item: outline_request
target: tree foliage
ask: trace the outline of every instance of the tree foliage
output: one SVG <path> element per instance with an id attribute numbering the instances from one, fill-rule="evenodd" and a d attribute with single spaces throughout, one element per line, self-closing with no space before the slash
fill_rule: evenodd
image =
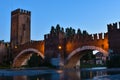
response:
<path id="1" fill-rule="evenodd" d="M 43 61 L 40 55 L 39 57 L 37 54 L 33 54 L 30 59 L 29 61 L 28 59 L 28 66 L 31 67 L 39 67 L 43 65 Z"/>
<path id="2" fill-rule="evenodd" d="M 90 50 L 86 51 L 83 51 L 82 54 L 86 54 L 80 59 L 83 60 L 91 60 L 95 59 L 95 55 L 92 54 L 94 53 Z"/>
<path id="3" fill-rule="evenodd" d="M 52 26 L 51 27 L 50 33 L 56 35 L 60 32 L 64 33 L 64 28 L 62 26 L 61 28 L 59 24 L 57 24 L 56 27 Z"/>
<path id="4" fill-rule="evenodd" d="M 66 28 L 66 33 L 65 31 L 66 37 L 73 37 L 75 34 L 75 28 L 74 30 L 71 26 L 70 28 Z"/>
<path id="5" fill-rule="evenodd" d="M 81 35 L 82 33 L 80 29 L 78 29 L 77 32 L 78 35 Z"/>
<path id="6" fill-rule="evenodd" d="M 60 32 L 64 33 L 66 38 L 73 38 L 75 34 L 76 35 L 77 34 L 78 35 L 85 37 L 89 35 L 87 31 L 86 30 L 82 31 L 81 32 L 80 28 L 78 28 L 77 33 L 76 33 L 75 29 L 74 29 L 71 27 L 66 28 L 64 32 L 64 28 L 62 27 L 58 24 L 55 26 L 57 27 L 51 26 L 51 30 L 50 33 L 56 35 L 56 37 L 58 33 L 59 35 L 59 31 Z"/>

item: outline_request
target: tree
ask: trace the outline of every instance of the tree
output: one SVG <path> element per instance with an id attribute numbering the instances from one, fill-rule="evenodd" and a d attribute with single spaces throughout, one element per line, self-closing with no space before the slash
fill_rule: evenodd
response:
<path id="1" fill-rule="evenodd" d="M 39 57 L 37 54 L 33 54 L 30 59 L 29 61 L 28 59 L 28 66 L 31 67 L 37 67 L 42 66 L 43 62 L 43 61 L 40 55 Z"/>
<path id="2" fill-rule="evenodd" d="M 72 29 L 72 27 L 68 28 L 66 28 L 66 33 L 65 31 L 66 37 L 71 38 L 75 35 L 75 29 Z"/>
<path id="3" fill-rule="evenodd" d="M 64 33 L 64 28 L 62 26 L 61 31 L 62 32 Z"/>
<path id="4" fill-rule="evenodd" d="M 78 29 L 77 32 L 78 35 L 81 35 L 82 34 L 80 29 Z"/>
<path id="5" fill-rule="evenodd" d="M 83 36 L 85 36 L 89 35 L 87 31 L 85 30 L 83 30 Z"/>
<path id="6" fill-rule="evenodd" d="M 90 50 L 86 51 L 83 51 L 82 54 L 86 54 L 80 59 L 83 60 L 91 60 L 95 58 L 95 55 L 92 54 L 94 53 Z"/>
<path id="7" fill-rule="evenodd" d="M 57 33 L 60 32 L 60 25 L 58 23 L 56 26 L 56 31 Z"/>
<path id="8" fill-rule="evenodd" d="M 51 29 L 50 33 L 53 34 L 55 33 L 55 29 L 54 26 L 51 26 Z"/>

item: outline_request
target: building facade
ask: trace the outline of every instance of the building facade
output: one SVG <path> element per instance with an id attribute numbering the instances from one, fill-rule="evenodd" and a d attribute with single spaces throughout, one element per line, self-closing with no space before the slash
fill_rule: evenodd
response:
<path id="1" fill-rule="evenodd" d="M 106 62 L 106 58 L 102 53 L 98 52 L 95 54 L 96 61 L 95 59 L 97 65 L 98 64 L 104 65 Z"/>

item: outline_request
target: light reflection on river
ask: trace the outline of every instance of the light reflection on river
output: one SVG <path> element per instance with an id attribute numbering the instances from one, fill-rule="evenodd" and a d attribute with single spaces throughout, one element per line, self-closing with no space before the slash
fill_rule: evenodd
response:
<path id="1" fill-rule="evenodd" d="M 102 80 L 120 80 L 120 69 L 110 69 L 112 70 L 104 69 L 100 70 L 98 69 L 83 69 L 79 70 L 63 70 L 65 71 L 61 70 L 44 70 L 46 71 L 42 70 L 43 71 L 39 70 L 26 70 L 20 71 L 22 70 L 16 71 L 13 70 L 9 71 L 5 70 L 4 72 L 4 70 L 0 72 L 0 80 L 99 80 L 97 79 Z M 3 76 L 3 73 L 7 73 L 5 74 Z M 30 74 L 32 75 L 27 75 Z"/>

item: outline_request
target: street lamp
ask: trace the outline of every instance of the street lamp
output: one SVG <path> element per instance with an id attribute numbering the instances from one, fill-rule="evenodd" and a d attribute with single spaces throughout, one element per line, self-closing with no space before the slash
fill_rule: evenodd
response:
<path id="1" fill-rule="evenodd" d="M 17 46 L 14 47 L 17 48 Z"/>
<path id="2" fill-rule="evenodd" d="M 61 69 L 64 65 L 64 62 L 62 56 L 62 51 L 61 53 L 62 48 L 63 47 L 59 45 L 58 47 L 59 51 L 59 55 L 60 61 L 59 65 Z"/>
<path id="3" fill-rule="evenodd" d="M 60 50 L 63 48 L 59 45 L 58 48 Z"/>

